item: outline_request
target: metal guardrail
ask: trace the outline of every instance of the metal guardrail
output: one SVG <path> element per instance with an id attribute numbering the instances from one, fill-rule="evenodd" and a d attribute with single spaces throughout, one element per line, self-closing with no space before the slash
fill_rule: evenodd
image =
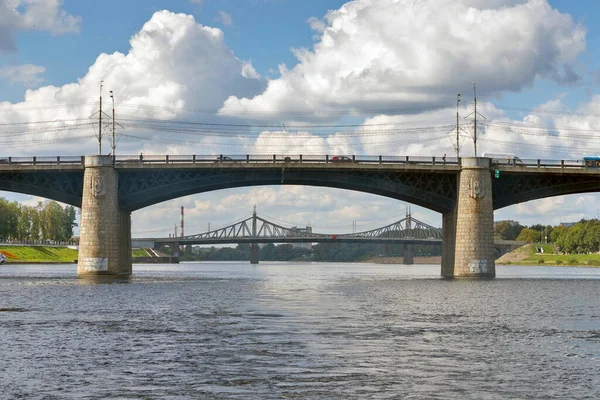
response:
<path id="1" fill-rule="evenodd" d="M 194 164 L 236 164 L 240 163 L 255 164 L 290 163 L 304 163 L 349 164 L 355 163 L 366 164 L 411 164 L 434 165 L 459 165 L 459 159 L 455 157 L 429 157 L 407 156 L 359 156 L 355 155 L 342 157 L 329 155 L 273 155 L 162 155 L 115 156 L 115 165 L 136 163 L 143 164 L 179 164 L 177 163 Z"/>
<path id="2" fill-rule="evenodd" d="M 143 155 L 118 155 L 114 157 L 115 166 L 121 165 L 182 164 L 237 164 L 241 163 L 252 164 L 318 163 L 339 165 L 360 164 L 382 164 L 427 165 L 434 166 L 438 165 L 459 166 L 461 162 L 460 158 L 452 157 L 395 156 L 375 156 L 357 155 L 347 156 L 317 155 L 199 155 Z M 499 167 L 538 168 L 599 168 L 594 166 L 586 166 L 583 159 L 577 160 L 523 159 L 518 160 L 514 159 L 509 160 L 505 159 L 493 158 L 490 162 L 490 167 L 495 168 Z M 60 165 L 84 165 L 85 156 L 44 156 L 34 157 L 0 157 L 0 165 L 37 165 L 41 166 Z"/>
<path id="3" fill-rule="evenodd" d="M 583 159 L 577 160 L 559 160 L 537 159 L 522 159 L 518 160 L 514 159 L 508 160 L 504 159 L 492 158 L 491 163 L 492 167 L 509 167 L 532 168 L 592 168 L 596 169 L 598 167 L 586 166 Z"/>
<path id="4" fill-rule="evenodd" d="M 12 164 L 23 165 L 83 165 L 85 157 L 83 156 L 34 156 L 30 157 L 0 157 L 0 165 Z"/>

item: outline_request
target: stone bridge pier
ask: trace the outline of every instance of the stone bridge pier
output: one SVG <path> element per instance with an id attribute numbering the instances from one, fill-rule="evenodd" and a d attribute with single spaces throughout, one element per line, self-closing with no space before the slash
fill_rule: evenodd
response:
<path id="1" fill-rule="evenodd" d="M 118 172 L 114 169 L 112 156 L 85 156 L 84 182 L 81 212 L 80 240 L 77 272 L 79 276 L 93 276 L 102 275 L 124 277 L 131 275 L 132 271 L 131 236 L 131 213 L 119 210 L 118 187 Z"/>
<path id="2" fill-rule="evenodd" d="M 406 265 L 412 265 L 414 264 L 413 245 L 411 244 L 407 244 L 404 246 L 403 255 L 403 264 Z"/>
<path id="3" fill-rule="evenodd" d="M 493 204 L 491 174 L 488 158 L 462 158 L 460 175 L 458 181 L 456 210 L 443 214 L 442 276 L 449 278 L 453 277 L 490 278 L 495 277 L 495 267 L 493 233 Z"/>

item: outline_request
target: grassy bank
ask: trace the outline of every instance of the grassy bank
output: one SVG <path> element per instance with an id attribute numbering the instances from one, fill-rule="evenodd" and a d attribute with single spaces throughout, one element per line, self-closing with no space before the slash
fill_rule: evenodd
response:
<path id="1" fill-rule="evenodd" d="M 148 257 L 150 256 L 146 250 L 142 248 L 137 248 L 139 249 L 132 249 L 132 256 L 135 257 Z"/>
<path id="2" fill-rule="evenodd" d="M 7 263 L 73 263 L 78 257 L 78 251 L 74 249 L 63 247 L 35 246 L 0 246 L 0 253 L 5 255 L 7 259 Z M 133 249 L 132 254 L 133 257 L 148 257 L 148 253 L 143 249 Z"/>
<path id="3" fill-rule="evenodd" d="M 513 265 L 535 265 L 589 266 L 600 266 L 600 254 L 581 254 L 561 255 L 554 253 L 553 249 L 551 245 L 533 244 L 528 244 L 517 249 L 503 256 L 496 261 L 496 264 Z M 544 253 L 536 253 L 539 247 L 544 248 Z"/>
<path id="4" fill-rule="evenodd" d="M 78 252 L 77 250 L 65 247 L 29 246 L 0 246 L 0 252 L 6 256 L 8 263 L 38 263 L 42 262 L 53 263 L 71 263 L 78 258 Z"/>

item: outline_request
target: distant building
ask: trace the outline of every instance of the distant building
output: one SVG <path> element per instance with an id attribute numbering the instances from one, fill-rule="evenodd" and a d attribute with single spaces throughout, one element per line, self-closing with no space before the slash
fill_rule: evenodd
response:
<path id="1" fill-rule="evenodd" d="M 293 226 L 295 227 L 290 228 L 288 235 L 288 236 L 293 237 L 306 237 L 312 235 L 312 227 L 308 226 L 304 228 L 300 228 Z M 302 248 L 310 250 L 312 249 L 312 243 L 308 242 L 310 243 L 291 243 L 293 248 Z"/>
<path id="2" fill-rule="evenodd" d="M 563 226 L 568 228 L 572 227 L 575 223 L 576 222 L 572 222 L 566 223 L 562 222 L 559 225 L 559 226 Z"/>

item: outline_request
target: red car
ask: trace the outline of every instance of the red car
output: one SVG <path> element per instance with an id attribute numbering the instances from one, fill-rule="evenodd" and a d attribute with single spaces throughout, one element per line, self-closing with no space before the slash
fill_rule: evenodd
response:
<path id="1" fill-rule="evenodd" d="M 330 161 L 335 163 L 338 162 L 353 162 L 353 161 L 350 157 L 344 156 L 333 156 L 330 160 Z"/>

